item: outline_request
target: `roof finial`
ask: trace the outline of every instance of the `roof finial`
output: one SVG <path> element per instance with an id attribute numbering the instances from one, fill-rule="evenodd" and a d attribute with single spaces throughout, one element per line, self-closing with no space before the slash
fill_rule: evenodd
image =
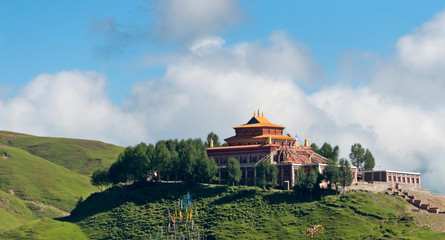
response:
<path id="1" fill-rule="evenodd" d="M 261 116 L 264 117 L 264 115 L 263 110 Z"/>
<path id="2" fill-rule="evenodd" d="M 253 116 L 255 117 L 256 110 L 255 112 L 255 109 L 253 113 L 255 114 Z"/>
<path id="3" fill-rule="evenodd" d="M 258 112 L 257 116 L 260 117 L 260 110 L 258 108 Z"/>

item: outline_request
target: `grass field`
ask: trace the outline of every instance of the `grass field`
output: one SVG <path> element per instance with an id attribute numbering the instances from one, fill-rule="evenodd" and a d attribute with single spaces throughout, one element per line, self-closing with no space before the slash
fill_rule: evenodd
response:
<path id="1" fill-rule="evenodd" d="M 28 239 L 51 240 L 88 240 L 88 238 L 76 224 L 69 223 L 67 222 L 63 222 L 47 218 L 36 220 L 21 227 L 3 234 L 0 239 Z"/>
<path id="2" fill-rule="evenodd" d="M 411 216 L 406 211 L 406 202 L 397 197 L 380 194 L 360 193 L 341 195 L 333 195 L 316 198 L 306 198 L 298 197 L 291 192 L 266 192 L 254 187 L 201 186 L 187 187 L 181 184 L 149 184 L 145 186 L 122 186 L 112 188 L 102 193 L 95 193 L 75 209 L 70 217 L 65 220 L 79 225 L 89 238 L 94 239 L 124 238 L 129 239 L 147 239 L 167 229 L 168 219 L 167 208 L 172 209 L 175 202 L 189 191 L 198 209 L 198 216 L 195 221 L 209 239 L 306 239 L 304 232 L 308 227 L 321 224 L 326 228 L 321 239 L 445 239 L 445 233 L 436 232 L 426 227 L 418 227 Z"/>
<path id="3" fill-rule="evenodd" d="M 122 147 L 97 141 L 61 138 L 40 137 L 17 133 L 2 131 L 0 131 L 0 144 L 16 147 L 47 160 L 74 171 L 78 173 L 90 176 L 93 171 L 100 168 L 108 168 L 117 158 L 117 156 L 125 149 Z"/>
<path id="4" fill-rule="evenodd" d="M 94 187 L 90 185 L 88 177 L 76 173 L 49 161 L 33 155 L 21 149 L 8 146 L 0 146 L 0 155 L 8 154 L 8 158 L 0 157 L 0 190 L 12 194 L 20 199 L 33 201 L 56 207 L 64 211 L 71 211 L 80 197 L 86 198 L 91 193 L 95 191 Z"/>

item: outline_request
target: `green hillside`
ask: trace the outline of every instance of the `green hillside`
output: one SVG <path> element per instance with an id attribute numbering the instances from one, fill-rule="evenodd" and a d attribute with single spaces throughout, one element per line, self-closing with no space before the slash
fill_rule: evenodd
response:
<path id="1" fill-rule="evenodd" d="M 21 199 L 33 201 L 56 207 L 64 211 L 71 211 L 80 197 L 86 197 L 96 189 L 89 184 L 89 177 L 78 174 L 68 169 L 46 160 L 31 154 L 21 149 L 9 146 L 0 146 L 0 190 L 14 195 Z"/>
<path id="2" fill-rule="evenodd" d="M 62 212 L 48 206 L 45 206 L 41 204 L 36 204 L 32 202 L 22 200 L 10 194 L 0 191 L 0 232 L 16 228 L 31 221 L 44 217 L 60 217 L 64 215 Z"/>
<path id="3" fill-rule="evenodd" d="M 187 187 L 181 184 L 148 184 L 144 186 L 118 186 L 101 193 L 95 193 L 78 206 L 66 220 L 78 224 L 87 236 L 91 239 L 148 239 L 167 230 L 168 216 L 167 208 L 174 209 L 174 204 L 180 198 L 185 198 L 188 190 L 198 210 L 197 225 L 209 239 L 306 239 L 304 232 L 308 227 L 321 224 L 325 227 L 322 239 L 383 239 L 387 238 L 406 239 L 445 239 L 445 233 L 436 232 L 426 227 L 421 228 L 415 224 L 412 216 L 406 210 L 406 202 L 397 197 L 380 194 L 360 193 L 324 196 L 318 199 L 300 198 L 290 192 L 266 192 L 254 187 L 199 186 Z"/>
<path id="4" fill-rule="evenodd" d="M 28 239 L 51 240 L 55 239 L 60 240 L 88 240 L 87 236 L 83 233 L 81 229 L 75 224 L 64 222 L 57 221 L 52 219 L 45 218 L 43 219 L 37 220 L 30 223 L 19 228 L 13 230 L 1 235 L 1 239 Z"/>
<path id="5" fill-rule="evenodd" d="M 61 138 L 41 137 L 5 131 L 0 131 L 0 144 L 16 147 L 24 150 L 32 154 L 55 163 L 78 173 L 90 176 L 93 171 L 99 168 L 107 168 L 116 160 L 118 156 L 125 148 L 97 141 L 73 139 Z"/>

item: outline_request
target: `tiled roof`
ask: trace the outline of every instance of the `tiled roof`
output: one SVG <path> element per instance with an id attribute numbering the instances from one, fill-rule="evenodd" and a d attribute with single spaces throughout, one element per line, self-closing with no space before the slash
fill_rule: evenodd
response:
<path id="1" fill-rule="evenodd" d="M 279 128 L 284 129 L 284 127 L 270 123 L 265 117 L 261 116 L 253 116 L 248 122 L 248 123 L 234 127 L 235 129 L 238 128 L 243 128 L 260 127 L 266 127 Z"/>
<path id="2" fill-rule="evenodd" d="M 264 135 L 254 136 L 253 139 L 261 139 L 268 138 L 270 136 L 272 140 L 273 139 L 282 139 L 292 141 L 294 140 L 294 138 L 287 136 L 283 135 L 266 135 L 268 134 Z"/>

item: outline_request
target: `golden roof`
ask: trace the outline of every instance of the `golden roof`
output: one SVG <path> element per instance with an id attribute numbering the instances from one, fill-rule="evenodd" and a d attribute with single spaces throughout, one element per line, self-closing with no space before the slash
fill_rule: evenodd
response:
<path id="1" fill-rule="evenodd" d="M 254 115 L 248 122 L 248 123 L 234 127 L 234 129 L 240 128 L 244 128 L 261 127 L 267 127 L 284 129 L 286 127 L 284 127 L 270 123 L 264 116 L 259 116 L 259 113 L 258 116 Z"/>

